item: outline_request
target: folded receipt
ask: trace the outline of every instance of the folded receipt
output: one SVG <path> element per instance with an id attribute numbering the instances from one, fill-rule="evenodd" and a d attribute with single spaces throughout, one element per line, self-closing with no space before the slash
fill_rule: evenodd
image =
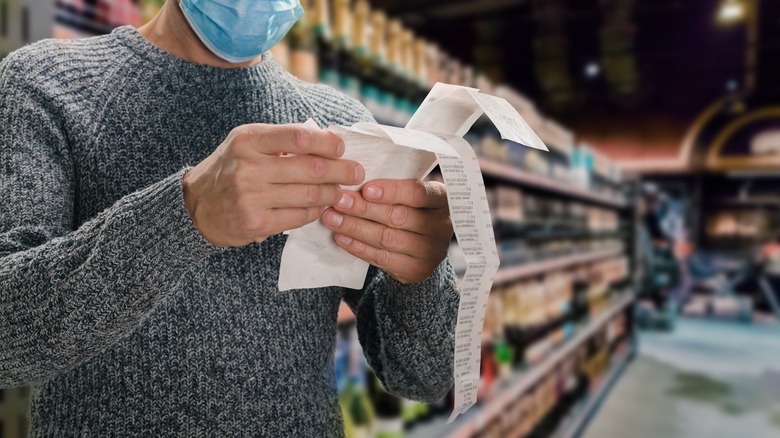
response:
<path id="1" fill-rule="evenodd" d="M 451 218 L 458 243 L 464 253 L 468 267 L 460 285 L 460 299 L 455 337 L 454 364 L 455 406 L 448 423 L 475 404 L 480 374 L 480 356 L 482 328 L 488 297 L 499 262 L 485 189 L 478 161 L 471 146 L 462 137 L 483 114 L 487 115 L 504 138 L 532 148 L 547 150 L 543 142 L 506 100 L 480 93 L 478 89 L 437 83 L 404 129 L 371 123 L 359 123 L 350 127 L 332 126 L 327 129 L 344 139 L 345 151 L 343 158 L 360 162 L 366 170 L 365 182 L 380 179 L 423 179 L 438 163 L 446 186 Z M 318 221 L 291 231 L 283 251 L 278 282 L 279 290 L 340 286 L 355 289 L 363 288 L 369 264 L 353 256 L 336 244 L 331 231 Z M 349 186 L 344 190 L 359 190 L 362 186 Z"/>

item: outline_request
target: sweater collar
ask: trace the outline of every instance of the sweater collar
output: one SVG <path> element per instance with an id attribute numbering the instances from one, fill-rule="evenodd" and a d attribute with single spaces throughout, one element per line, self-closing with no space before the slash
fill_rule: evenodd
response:
<path id="1" fill-rule="evenodd" d="M 213 84 L 221 83 L 234 86 L 257 86 L 273 80 L 286 73 L 284 69 L 276 60 L 270 51 L 263 54 L 262 61 L 250 67 L 234 68 L 224 68 L 195 63 L 178 57 L 162 50 L 147 40 L 135 27 L 127 25 L 113 29 L 112 34 L 124 45 L 134 52 L 165 71 L 193 82 L 201 82 Z"/>

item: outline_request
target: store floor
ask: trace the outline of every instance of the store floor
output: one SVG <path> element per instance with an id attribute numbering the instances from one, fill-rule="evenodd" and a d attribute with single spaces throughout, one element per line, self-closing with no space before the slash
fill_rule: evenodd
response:
<path id="1" fill-rule="evenodd" d="M 589 438 L 762 438 L 780 437 L 780 326 L 753 326 L 727 322 L 692 320 L 680 320 L 674 333 L 655 333 L 641 332 L 639 353 L 615 385 L 582 437 Z"/>

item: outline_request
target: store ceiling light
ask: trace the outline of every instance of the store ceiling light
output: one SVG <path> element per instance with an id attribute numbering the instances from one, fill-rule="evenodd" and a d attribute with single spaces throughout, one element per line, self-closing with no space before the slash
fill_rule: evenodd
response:
<path id="1" fill-rule="evenodd" d="M 600 73 L 600 67 L 598 63 L 594 62 L 589 62 L 585 67 L 585 76 L 589 78 L 593 78 L 597 77 Z"/>
<path id="2" fill-rule="evenodd" d="M 724 0 L 721 4 L 718 13 L 718 21 L 723 24 L 730 24 L 741 21 L 746 17 L 746 6 L 743 0 Z"/>

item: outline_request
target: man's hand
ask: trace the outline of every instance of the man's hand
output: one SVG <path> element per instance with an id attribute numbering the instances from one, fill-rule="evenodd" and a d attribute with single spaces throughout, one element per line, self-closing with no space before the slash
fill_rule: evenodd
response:
<path id="1" fill-rule="evenodd" d="M 384 270 L 396 280 L 405 284 L 420 282 L 428 278 L 446 256 L 453 230 L 449 215 L 445 186 L 441 183 L 410 180 L 376 180 L 365 185 L 361 193 L 344 191 L 340 201 L 332 208 L 323 213 L 323 223 L 334 232 L 336 241 L 340 246 L 352 254 Z"/>
<path id="2" fill-rule="evenodd" d="M 314 129 L 301 125 L 271 125 L 255 124 L 236 127 L 215 152 L 188 172 L 183 179 L 184 201 L 195 225 L 206 240 L 218 247 L 241 246 L 254 242 L 261 242 L 270 236 L 317 220 L 325 207 L 337 203 L 343 194 L 339 185 L 359 185 L 365 177 L 365 171 L 359 163 L 340 159 L 344 152 L 344 143 L 339 137 L 325 130 Z M 284 153 L 296 154 L 285 158 Z"/>

